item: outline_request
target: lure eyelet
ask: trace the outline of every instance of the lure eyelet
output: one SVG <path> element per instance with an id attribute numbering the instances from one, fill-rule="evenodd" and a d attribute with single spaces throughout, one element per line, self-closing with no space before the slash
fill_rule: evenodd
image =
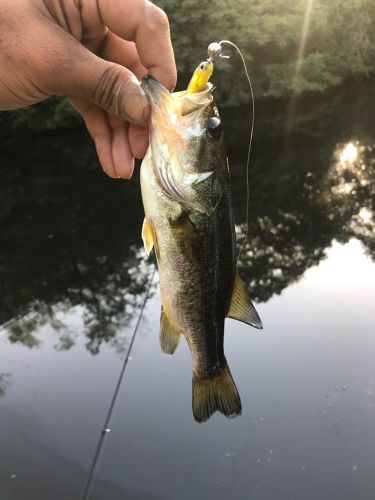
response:
<path id="1" fill-rule="evenodd" d="M 207 120 L 206 127 L 208 133 L 212 139 L 217 140 L 221 138 L 222 132 L 223 131 L 221 122 L 219 118 L 216 117 L 212 117 Z"/>

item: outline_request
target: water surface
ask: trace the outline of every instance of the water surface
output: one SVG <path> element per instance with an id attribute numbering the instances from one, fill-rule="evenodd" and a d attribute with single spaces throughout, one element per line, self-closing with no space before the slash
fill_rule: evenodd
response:
<path id="1" fill-rule="evenodd" d="M 363 91 L 349 103 L 343 90 L 342 95 L 305 103 L 301 113 L 296 105 L 292 121 L 287 106 L 279 103 L 260 107 L 252 166 L 249 240 L 240 262 L 240 270 L 257 305 L 265 327 L 261 333 L 231 319 L 226 322 L 225 346 L 228 362 L 242 398 L 243 416 L 230 421 L 217 414 L 205 424 L 196 424 L 191 413 L 191 357 L 184 340 L 172 358 L 162 354 L 158 344 L 160 304 L 156 273 L 119 396 L 91 497 L 97 500 L 183 500 L 304 499 L 372 499 L 375 488 L 374 366 L 375 230 L 375 139 L 370 125 L 375 110 Z M 112 182 L 100 172 L 89 137 L 80 129 L 3 140 L 0 151 L 0 326 L 0 494 L 2 500 L 81 498 L 93 456 L 154 266 L 143 253 L 140 232 L 143 216 L 137 177 L 130 182 Z M 237 125 L 246 137 L 246 121 L 236 111 L 224 114 L 232 168 L 234 207 L 239 236 L 243 235 L 245 211 L 243 162 L 246 146 Z"/>

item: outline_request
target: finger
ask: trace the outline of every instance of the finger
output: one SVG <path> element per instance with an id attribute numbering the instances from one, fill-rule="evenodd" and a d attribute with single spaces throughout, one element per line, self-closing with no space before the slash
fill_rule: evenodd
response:
<path id="1" fill-rule="evenodd" d="M 95 106 L 90 103 L 75 98 L 71 98 L 72 105 L 74 106 L 81 115 L 91 136 L 94 141 L 99 159 L 103 169 L 107 175 L 113 178 L 117 178 L 118 176 L 115 169 L 112 154 L 112 131 L 106 114 L 102 109 Z"/>
<path id="2" fill-rule="evenodd" d="M 129 69 L 133 73 L 134 73 L 139 80 L 147 74 L 147 69 L 142 64 L 139 58 L 139 56 L 134 43 L 122 39 L 113 33 L 109 31 L 102 43 L 101 50 L 99 55 L 107 60 L 121 65 Z"/>
<path id="3" fill-rule="evenodd" d="M 118 177 L 128 179 L 132 176 L 134 168 L 134 158 L 131 152 L 128 139 L 128 124 L 123 122 L 114 116 L 108 116 L 109 121 L 112 131 L 112 153 L 113 163 Z"/>
<path id="4" fill-rule="evenodd" d="M 145 155 L 148 147 L 149 141 L 149 131 L 148 127 L 144 127 L 136 125 L 130 124 L 129 127 L 128 133 L 130 149 L 133 155 L 134 156 L 139 159 L 143 158 Z"/>
<path id="5" fill-rule="evenodd" d="M 173 50 L 170 37 L 169 22 L 166 13 L 147 0 L 110 0 L 98 0 L 94 2 L 90 2 L 83 6 L 82 14 L 84 19 L 87 12 L 87 19 L 96 19 L 93 10 L 98 9 L 97 15 L 110 30 L 123 39 L 135 42 L 140 60 L 152 76 L 162 82 L 169 90 L 173 90 L 176 83 L 176 70 Z"/>
<path id="6" fill-rule="evenodd" d="M 46 55 L 45 51 L 39 49 L 34 57 L 33 65 L 36 69 L 40 82 L 49 94 L 67 95 L 85 100 L 100 107 L 123 120 L 138 124 L 146 124 L 149 114 L 149 102 L 135 75 L 129 70 L 121 65 L 103 60 L 92 53 L 71 36 L 56 27 L 54 32 L 47 37 L 49 43 L 52 48 Z"/>

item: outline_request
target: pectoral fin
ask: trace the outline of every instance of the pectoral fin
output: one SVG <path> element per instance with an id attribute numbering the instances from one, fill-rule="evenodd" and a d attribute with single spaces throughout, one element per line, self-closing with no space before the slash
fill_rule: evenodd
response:
<path id="1" fill-rule="evenodd" d="M 237 272 L 229 311 L 227 316 L 234 319 L 238 320 L 261 330 L 263 327 L 261 320 L 254 306 L 251 301 L 247 291 L 243 282 Z"/>
<path id="2" fill-rule="evenodd" d="M 194 225 L 190 220 L 187 212 L 182 212 L 180 216 L 177 220 L 169 220 L 170 227 L 173 233 L 173 237 L 178 244 L 180 249 L 181 254 L 185 256 L 189 260 L 195 259 L 199 250 L 199 236 L 197 231 Z"/>
<path id="3" fill-rule="evenodd" d="M 150 221 L 145 217 L 143 222 L 142 231 L 142 237 L 146 253 L 147 253 L 148 256 L 153 248 L 154 244 L 152 225 Z"/>
<path id="4" fill-rule="evenodd" d="M 180 334 L 170 322 L 166 314 L 162 310 L 160 320 L 160 344 L 162 351 L 166 354 L 173 355 L 179 343 L 180 338 Z"/>

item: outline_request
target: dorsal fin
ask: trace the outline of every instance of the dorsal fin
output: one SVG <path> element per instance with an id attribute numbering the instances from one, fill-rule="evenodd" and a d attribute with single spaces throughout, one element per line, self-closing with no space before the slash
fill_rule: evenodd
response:
<path id="1" fill-rule="evenodd" d="M 166 354 L 173 355 L 179 343 L 180 333 L 176 329 L 171 323 L 162 308 L 160 320 L 160 344 L 162 351 Z"/>
<path id="2" fill-rule="evenodd" d="M 234 287 L 233 290 L 231 302 L 228 314 L 227 316 L 234 319 L 238 320 L 261 330 L 263 327 L 261 320 L 254 306 L 251 301 L 247 291 L 243 282 L 237 272 L 236 274 Z"/>

